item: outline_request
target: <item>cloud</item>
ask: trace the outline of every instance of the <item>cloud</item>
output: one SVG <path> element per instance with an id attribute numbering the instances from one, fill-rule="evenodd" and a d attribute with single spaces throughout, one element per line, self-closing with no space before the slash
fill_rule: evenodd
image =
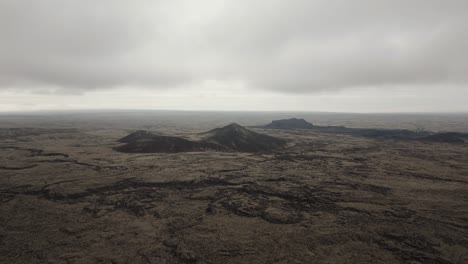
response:
<path id="1" fill-rule="evenodd" d="M 200 83 L 212 80 L 227 83 L 244 83 L 253 89 L 306 93 L 363 87 L 381 87 L 385 89 L 392 85 L 437 85 L 445 83 L 465 86 L 468 82 L 468 32 L 467 1 L 421 0 L 408 1 L 398 0 L 315 1 L 305 0 L 282 1 L 278 0 L 202 0 L 198 1 L 180 0 L 165 1 L 75 0 L 66 1 L 56 0 L 29 1 L 25 0 L 0 0 L 0 88 L 43 90 L 47 87 L 64 92 L 73 92 L 77 90 L 96 90 L 122 86 L 149 87 L 156 89 L 167 89 Z"/>

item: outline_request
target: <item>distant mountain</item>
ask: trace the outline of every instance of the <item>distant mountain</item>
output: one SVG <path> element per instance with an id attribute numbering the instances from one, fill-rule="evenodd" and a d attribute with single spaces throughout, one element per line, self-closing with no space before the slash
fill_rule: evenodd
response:
<path id="1" fill-rule="evenodd" d="M 285 129 L 309 129 L 314 128 L 314 125 L 310 123 L 303 119 L 293 118 L 288 119 L 274 120 L 269 124 L 265 126 L 268 128 Z"/>
<path id="2" fill-rule="evenodd" d="M 405 129 L 383 129 L 361 128 L 349 128 L 342 126 L 317 126 L 307 122 L 304 119 L 292 118 L 290 119 L 273 120 L 270 124 L 262 126 L 262 128 L 275 129 L 307 129 L 316 132 L 334 134 L 342 134 L 360 137 L 386 139 L 409 140 L 416 140 L 428 142 L 462 143 L 467 142 L 468 140 L 468 133 L 444 132 L 439 132 L 441 133 L 426 131 L 413 131 Z"/>
<path id="3" fill-rule="evenodd" d="M 137 131 L 117 141 L 128 144 L 114 148 L 118 151 L 132 153 L 161 153 L 180 152 L 203 151 L 207 150 L 224 151 L 249 152 L 271 151 L 285 146 L 285 140 L 262 134 L 251 131 L 235 123 L 221 128 L 217 128 L 207 132 L 199 134 L 200 140 L 190 140 L 179 137 L 156 135 L 146 131 Z"/>

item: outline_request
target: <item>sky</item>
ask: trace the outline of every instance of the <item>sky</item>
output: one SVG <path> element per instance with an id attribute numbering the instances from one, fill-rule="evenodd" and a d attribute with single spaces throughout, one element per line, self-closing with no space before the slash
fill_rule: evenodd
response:
<path id="1" fill-rule="evenodd" d="M 294 111 L 364 112 L 468 112 L 468 0 L 196 0 L 66 0 L 0 0 L 0 111 L 72 110 L 81 109 L 132 109 Z"/>

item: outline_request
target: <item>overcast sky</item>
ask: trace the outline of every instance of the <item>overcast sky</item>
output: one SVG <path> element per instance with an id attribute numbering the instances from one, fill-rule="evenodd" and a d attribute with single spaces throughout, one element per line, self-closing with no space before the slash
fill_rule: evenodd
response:
<path id="1" fill-rule="evenodd" d="M 464 0 L 199 0 L 120 0 L 0 0 L 0 111 L 59 109 L 117 109 L 272 110 L 366 112 L 468 112 L 468 1 Z"/>

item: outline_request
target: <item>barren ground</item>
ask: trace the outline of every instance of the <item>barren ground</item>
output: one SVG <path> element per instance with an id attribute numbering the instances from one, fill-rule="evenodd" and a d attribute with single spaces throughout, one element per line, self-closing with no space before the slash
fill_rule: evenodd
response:
<path id="1" fill-rule="evenodd" d="M 448 144 L 369 139 L 304 131 L 254 130 L 289 140 L 294 145 L 280 152 L 251 154 L 241 153 L 201 152 L 170 154 L 127 154 L 113 151 L 117 139 L 136 129 L 147 129 L 175 134 L 204 130 L 213 124 L 232 122 L 232 118 L 208 117 L 199 126 L 180 118 L 179 123 L 163 122 L 114 124 L 116 117 L 103 119 L 98 125 L 83 118 L 70 121 L 65 117 L 1 117 L 0 142 L 0 263 L 468 263 L 468 144 Z M 456 121 L 452 126 L 463 132 L 467 124 Z M 430 123 L 436 128 L 441 123 Z"/>

